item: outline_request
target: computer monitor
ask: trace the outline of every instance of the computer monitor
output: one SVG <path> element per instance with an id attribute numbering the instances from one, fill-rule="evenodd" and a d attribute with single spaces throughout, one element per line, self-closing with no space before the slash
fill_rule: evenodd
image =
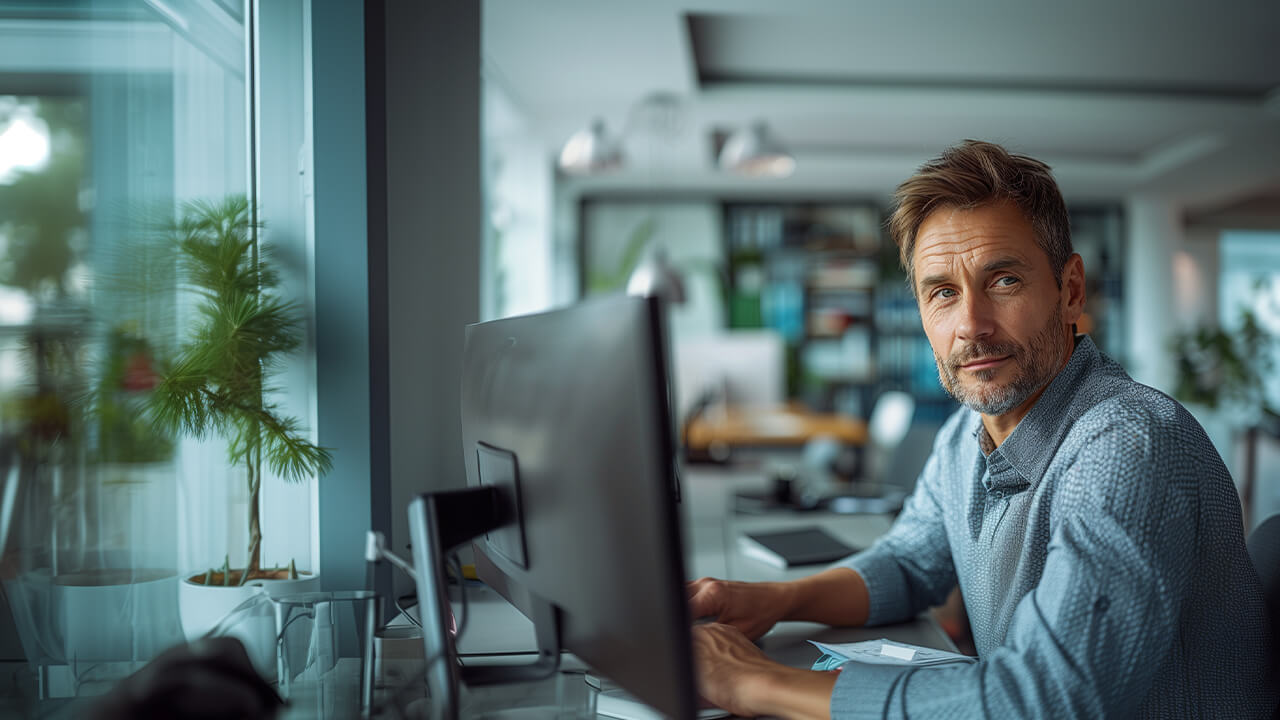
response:
<path id="1" fill-rule="evenodd" d="M 767 330 L 737 330 L 679 339 L 672 346 L 672 379 L 675 385 L 675 404 L 678 418 L 685 419 L 701 398 L 709 393 L 715 395 L 719 401 L 729 405 L 781 405 L 786 401 L 785 376 L 785 341 L 778 332 Z"/>
<path id="2" fill-rule="evenodd" d="M 410 524 L 418 577 L 433 717 L 456 717 L 457 683 L 482 684 L 554 673 L 560 649 L 567 649 L 603 675 L 669 717 L 690 718 L 697 714 L 680 525 L 675 493 L 674 447 L 666 371 L 668 355 L 659 300 L 615 295 L 544 313 L 475 324 L 467 327 L 461 390 L 462 437 L 467 479 L 466 490 L 422 495 L 410 505 Z M 537 663 L 512 669 L 459 668 L 450 637 L 441 558 L 447 550 L 482 534 L 475 544 L 479 576 L 535 622 L 540 656 Z"/>

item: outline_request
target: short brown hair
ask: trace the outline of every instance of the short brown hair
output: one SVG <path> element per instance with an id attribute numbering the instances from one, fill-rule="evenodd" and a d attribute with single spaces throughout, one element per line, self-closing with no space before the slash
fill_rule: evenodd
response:
<path id="1" fill-rule="evenodd" d="M 911 177 L 899 185 L 895 193 L 896 207 L 888 223 L 890 234 L 900 250 L 900 262 L 915 293 L 913 254 L 919 227 L 932 212 L 942 207 L 970 209 L 1007 200 L 1016 205 L 1035 230 L 1038 245 L 1047 255 L 1056 280 L 1060 287 L 1063 268 L 1073 253 L 1069 219 L 1063 198 L 1047 164 L 1023 155 L 1012 154 L 997 144 L 973 140 L 965 140 L 924 165 Z"/>

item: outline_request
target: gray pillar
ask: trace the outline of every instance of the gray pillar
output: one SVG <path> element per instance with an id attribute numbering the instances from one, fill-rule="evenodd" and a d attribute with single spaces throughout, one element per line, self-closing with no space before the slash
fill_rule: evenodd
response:
<path id="1" fill-rule="evenodd" d="M 402 553 L 408 542 L 407 504 L 416 493 L 465 485 L 459 414 L 459 384 L 465 324 L 478 320 L 482 229 L 480 122 L 480 3 L 465 2 L 389 2 L 385 5 L 387 306 L 392 547 Z M 409 586 L 402 578 L 396 578 L 398 587 Z"/>
<path id="2" fill-rule="evenodd" d="M 363 532 L 390 527 L 389 547 L 403 554 L 408 543 L 407 504 L 413 494 L 464 485 L 458 395 L 464 325 L 478 319 L 481 229 L 480 141 L 480 14 L 476 3 L 344 2 L 340 0 L 312 0 L 312 41 L 314 125 L 319 425 L 321 443 L 336 447 L 334 471 L 320 482 L 321 566 L 327 589 L 364 586 Z M 397 576 L 396 586 L 406 591 L 412 584 Z"/>
<path id="3" fill-rule="evenodd" d="M 1180 245 L 1183 231 L 1179 205 L 1169 199 L 1156 196 L 1134 196 L 1127 201 L 1128 242 L 1124 273 L 1129 335 L 1126 351 L 1132 376 L 1138 381 L 1170 393 L 1174 384 L 1176 367 L 1167 344 L 1175 329 L 1173 321 L 1173 252 Z"/>

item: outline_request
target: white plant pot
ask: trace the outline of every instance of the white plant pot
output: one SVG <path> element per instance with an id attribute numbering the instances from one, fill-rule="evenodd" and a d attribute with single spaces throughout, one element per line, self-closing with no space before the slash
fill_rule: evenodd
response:
<path id="1" fill-rule="evenodd" d="M 252 580 L 245 585 L 236 587 L 208 586 L 191 582 L 188 575 L 179 583 L 179 607 L 183 630 L 189 642 L 201 638 L 227 615 L 262 588 L 271 597 L 321 590 L 319 575 L 303 576 L 296 580 Z M 239 618 L 224 634 L 240 639 L 259 674 L 271 681 L 276 676 L 275 624 L 274 611 L 267 607 Z"/>
<path id="2" fill-rule="evenodd" d="M 177 579 L 172 570 L 127 569 L 90 571 L 56 576 L 53 581 L 54 604 L 60 614 L 63 631 L 65 655 L 68 662 L 145 661 L 182 640 L 175 603 Z"/>

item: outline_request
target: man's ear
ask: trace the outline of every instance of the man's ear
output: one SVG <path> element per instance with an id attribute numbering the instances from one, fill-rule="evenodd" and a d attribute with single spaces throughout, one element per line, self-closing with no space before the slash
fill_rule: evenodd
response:
<path id="1" fill-rule="evenodd" d="M 1061 299 L 1064 304 L 1064 320 L 1069 324 L 1074 325 L 1084 312 L 1085 299 L 1085 280 L 1082 257 L 1078 254 L 1072 254 L 1063 267 L 1062 278 Z"/>

